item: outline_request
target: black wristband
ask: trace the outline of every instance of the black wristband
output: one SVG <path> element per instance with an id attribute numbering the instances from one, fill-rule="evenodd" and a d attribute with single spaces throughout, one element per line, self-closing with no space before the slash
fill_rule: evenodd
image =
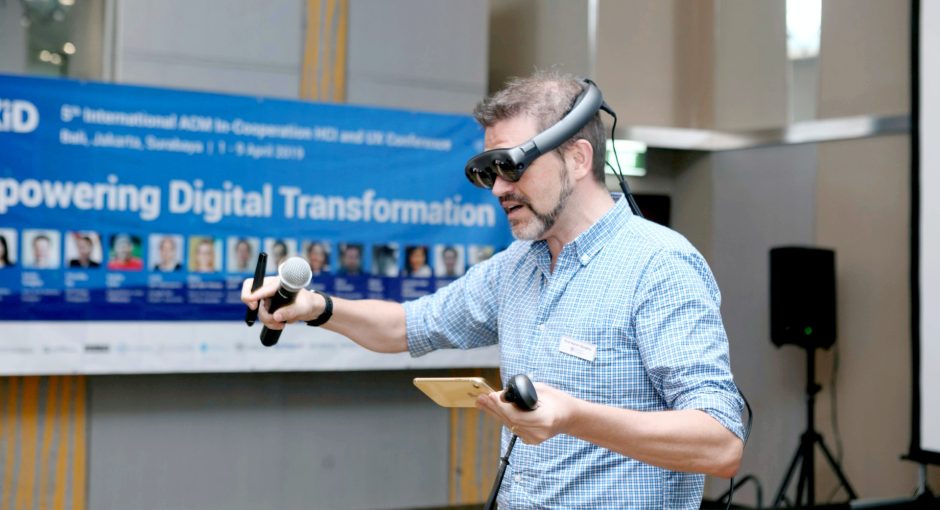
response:
<path id="1" fill-rule="evenodd" d="M 333 302 L 330 296 L 317 290 L 314 290 L 315 293 L 323 297 L 325 301 L 325 307 L 322 313 L 316 318 L 305 323 L 309 326 L 320 326 L 326 323 L 331 318 L 333 309 Z"/>

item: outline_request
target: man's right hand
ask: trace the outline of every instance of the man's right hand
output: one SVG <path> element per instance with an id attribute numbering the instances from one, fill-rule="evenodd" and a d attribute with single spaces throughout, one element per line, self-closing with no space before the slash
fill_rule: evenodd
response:
<path id="1" fill-rule="evenodd" d="M 321 327 L 345 336 L 367 349 L 377 352 L 404 352 L 408 351 L 405 310 L 401 303 L 377 300 L 348 300 L 333 296 L 333 313 L 329 321 Z M 256 292 L 251 292 L 252 279 L 247 280 L 243 283 L 241 300 L 252 309 L 258 308 L 258 318 L 268 329 L 282 329 L 286 323 L 313 320 L 321 316 L 326 306 L 325 298 L 309 290 L 300 290 L 293 303 L 281 307 L 271 314 L 267 310 L 271 298 L 277 291 L 280 284 L 278 277 L 267 277 L 261 287 Z"/>
<path id="2" fill-rule="evenodd" d="M 243 284 L 241 296 L 241 300 L 251 309 L 259 308 L 258 318 L 268 329 L 282 329 L 286 323 L 312 320 L 321 315 L 325 307 L 325 300 L 320 296 L 312 292 L 305 290 L 298 292 L 294 301 L 290 304 L 282 306 L 272 314 L 266 311 L 270 304 L 270 297 L 276 293 L 280 284 L 279 278 L 275 276 L 265 277 L 264 284 L 253 293 L 251 290 L 253 279 L 246 279 Z"/>

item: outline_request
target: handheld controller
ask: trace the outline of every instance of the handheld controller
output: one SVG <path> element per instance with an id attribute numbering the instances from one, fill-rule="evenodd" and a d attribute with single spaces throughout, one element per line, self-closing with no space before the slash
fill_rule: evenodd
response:
<path id="1" fill-rule="evenodd" d="M 519 374 L 514 376 L 508 381 L 504 397 L 506 401 L 512 403 L 519 409 L 525 411 L 531 411 L 535 409 L 538 400 L 537 393 L 533 384 L 529 378 L 524 374 Z"/>

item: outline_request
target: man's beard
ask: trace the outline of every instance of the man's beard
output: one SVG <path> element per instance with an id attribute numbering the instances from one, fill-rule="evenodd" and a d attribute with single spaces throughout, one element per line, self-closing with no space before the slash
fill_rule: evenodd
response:
<path id="1" fill-rule="evenodd" d="M 567 204 L 568 200 L 573 192 L 573 188 L 567 181 L 567 168 L 560 175 L 561 187 L 558 200 L 552 210 L 546 213 L 540 213 L 533 208 L 530 201 L 522 195 L 512 193 L 500 197 L 500 202 L 509 201 L 514 201 L 527 208 L 533 213 L 534 217 L 526 221 L 510 222 L 511 230 L 514 237 L 519 240 L 540 240 L 554 225 Z"/>

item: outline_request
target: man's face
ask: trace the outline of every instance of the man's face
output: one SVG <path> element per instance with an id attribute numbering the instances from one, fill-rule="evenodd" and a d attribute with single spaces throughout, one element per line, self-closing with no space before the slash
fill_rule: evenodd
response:
<path id="1" fill-rule="evenodd" d="M 236 255 L 238 263 L 241 267 L 246 267 L 251 257 L 251 248 L 247 242 L 239 242 L 236 246 Z"/>
<path id="2" fill-rule="evenodd" d="M 77 243 L 77 251 L 80 259 L 86 260 L 90 257 L 92 248 L 90 241 L 84 238 L 78 238 Z"/>
<path id="3" fill-rule="evenodd" d="M 33 242 L 34 255 L 37 260 L 44 261 L 48 259 L 49 253 L 50 243 L 48 239 L 44 238 L 35 238 Z"/>
<path id="4" fill-rule="evenodd" d="M 452 273 L 455 271 L 457 260 L 457 255 L 456 251 L 452 250 L 444 250 L 442 254 L 444 264 L 447 272 Z"/>
<path id="5" fill-rule="evenodd" d="M 519 181 L 512 183 L 498 177 L 491 191 L 500 201 L 509 221 L 514 237 L 521 240 L 534 240 L 547 238 L 558 217 L 564 209 L 572 190 L 565 163 L 556 151 L 551 151 L 532 162 Z M 533 137 L 537 132 L 536 121 L 526 115 L 501 121 L 485 130 L 485 150 L 517 146 Z"/>
<path id="6" fill-rule="evenodd" d="M 160 243 L 160 259 L 165 265 L 169 265 L 175 263 L 176 257 L 176 243 L 170 238 L 163 238 Z"/>
<path id="7" fill-rule="evenodd" d="M 342 254 L 343 265 L 348 271 L 353 272 L 359 271 L 361 266 L 361 255 L 359 249 L 352 247 L 348 247 Z"/>
<path id="8" fill-rule="evenodd" d="M 426 254 L 424 248 L 419 247 L 412 250 L 409 255 L 409 263 L 412 270 L 417 270 L 421 268 L 426 265 L 427 259 Z"/>
<path id="9" fill-rule="evenodd" d="M 214 253 L 213 244 L 206 242 L 198 244 L 197 251 L 197 262 L 200 268 L 208 268 L 213 266 L 214 262 Z"/>
<path id="10" fill-rule="evenodd" d="M 122 260 L 129 260 L 132 256 L 133 246 L 129 238 L 123 237 L 118 237 L 115 242 L 115 252 L 118 258 Z"/>
<path id="11" fill-rule="evenodd" d="M 308 262 L 312 269 L 319 270 L 325 266 L 326 258 L 323 247 L 318 244 L 312 244 L 308 249 Z"/>

